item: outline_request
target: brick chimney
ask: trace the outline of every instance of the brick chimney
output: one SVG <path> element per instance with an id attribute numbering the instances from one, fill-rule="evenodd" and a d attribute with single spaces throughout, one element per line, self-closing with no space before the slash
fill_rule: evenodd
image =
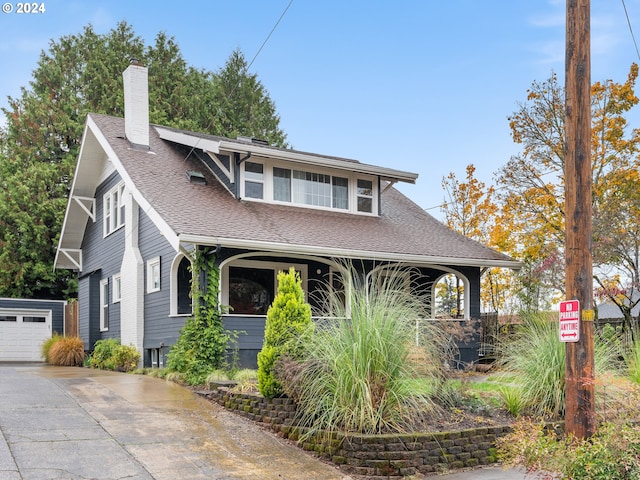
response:
<path id="1" fill-rule="evenodd" d="M 123 73 L 124 89 L 125 123 L 125 137 L 135 146 L 140 147 L 149 148 L 149 130 L 148 69 L 136 60 L 134 58 Z"/>

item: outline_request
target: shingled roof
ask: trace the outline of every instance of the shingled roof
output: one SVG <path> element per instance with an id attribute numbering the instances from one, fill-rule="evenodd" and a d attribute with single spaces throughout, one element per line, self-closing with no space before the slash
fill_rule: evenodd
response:
<path id="1" fill-rule="evenodd" d="M 124 119 L 91 113 L 87 121 L 88 129 L 110 157 L 128 187 L 132 189 L 141 208 L 157 222 L 164 222 L 163 231 L 169 230 L 177 243 L 194 243 L 336 257 L 400 261 L 423 264 L 519 268 L 519 263 L 507 256 L 453 231 L 437 220 L 393 187 L 384 190 L 381 196 L 381 216 L 369 216 L 236 199 L 199 160 L 181 145 L 161 138 L 159 134 L 165 127 L 150 127 L 150 151 L 133 148 L 124 137 Z M 189 170 L 198 171 L 206 177 L 206 185 L 192 183 L 184 173 Z M 71 238 L 82 238 L 64 230 L 75 227 L 66 219 L 60 246 L 67 234 Z M 323 156 L 335 162 L 343 161 L 353 167 L 355 161 Z M 82 190 L 76 178 L 73 185 Z M 79 167 L 78 174 L 88 174 Z M 70 244 L 66 247 L 81 248 Z"/>

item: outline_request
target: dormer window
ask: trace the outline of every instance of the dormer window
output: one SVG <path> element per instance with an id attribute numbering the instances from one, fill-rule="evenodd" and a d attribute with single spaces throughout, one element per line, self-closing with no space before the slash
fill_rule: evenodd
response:
<path id="1" fill-rule="evenodd" d="M 372 212 L 373 204 L 373 182 L 369 180 L 357 179 L 357 210 L 360 212 L 365 212 L 369 213 Z"/>
<path id="2" fill-rule="evenodd" d="M 362 178 L 354 173 L 344 175 L 333 175 L 329 172 L 313 171 L 287 167 L 283 164 L 270 165 L 268 161 L 261 163 L 245 161 L 243 170 L 244 178 L 243 182 L 244 192 L 240 192 L 242 198 L 303 206 L 368 214 L 376 213 L 376 199 L 374 187 L 378 183 L 372 178 Z"/>
<path id="3" fill-rule="evenodd" d="M 264 199 L 264 181 L 263 164 L 251 162 L 246 161 L 245 164 L 245 197 L 259 199 Z"/>

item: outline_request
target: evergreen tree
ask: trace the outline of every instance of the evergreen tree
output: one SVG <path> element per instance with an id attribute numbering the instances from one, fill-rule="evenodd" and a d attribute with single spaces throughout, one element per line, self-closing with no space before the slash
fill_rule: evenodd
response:
<path id="1" fill-rule="evenodd" d="M 133 57 L 149 67 L 150 122 L 223 136 L 251 135 L 267 139 L 277 146 L 285 146 L 285 136 L 278 126 L 279 120 L 268 94 L 255 75 L 248 75 L 242 53 L 234 51 L 225 69 L 218 74 L 196 69 L 186 64 L 174 39 L 158 33 L 154 45 L 148 47 L 126 22 L 122 22 L 102 36 L 87 25 L 80 34 L 65 36 L 51 42 L 48 51 L 42 52 L 29 87 L 23 87 L 18 98 L 8 98 L 8 108 L 3 109 L 7 125 L 0 133 L 0 278 L 0 296 L 20 297 L 65 298 L 75 295 L 76 285 L 73 273 L 67 270 L 53 270 L 53 264 L 86 116 L 90 112 L 120 116 L 124 114 L 122 74 Z M 222 116 L 223 121 L 217 121 L 215 116 Z M 235 112 L 251 112 L 243 116 Z M 229 76 L 235 67 L 235 75 Z"/>
<path id="2" fill-rule="evenodd" d="M 267 141 L 270 145 L 286 147 L 286 136 L 279 126 L 279 117 L 276 112 L 275 104 L 268 96 L 264 87 L 255 74 L 249 74 L 247 70 L 247 63 L 241 50 L 234 50 L 224 66 L 213 78 L 217 103 L 217 113 L 214 118 L 216 129 L 225 132 L 228 137 L 235 138 L 239 136 L 249 136 Z"/>

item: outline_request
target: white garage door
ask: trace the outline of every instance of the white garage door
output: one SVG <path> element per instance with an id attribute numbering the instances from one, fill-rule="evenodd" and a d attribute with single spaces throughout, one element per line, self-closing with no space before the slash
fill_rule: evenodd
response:
<path id="1" fill-rule="evenodd" d="M 42 361 L 41 350 L 42 343 L 52 335 L 52 316 L 50 310 L 14 310 L 0 309 L 0 361 Z"/>

